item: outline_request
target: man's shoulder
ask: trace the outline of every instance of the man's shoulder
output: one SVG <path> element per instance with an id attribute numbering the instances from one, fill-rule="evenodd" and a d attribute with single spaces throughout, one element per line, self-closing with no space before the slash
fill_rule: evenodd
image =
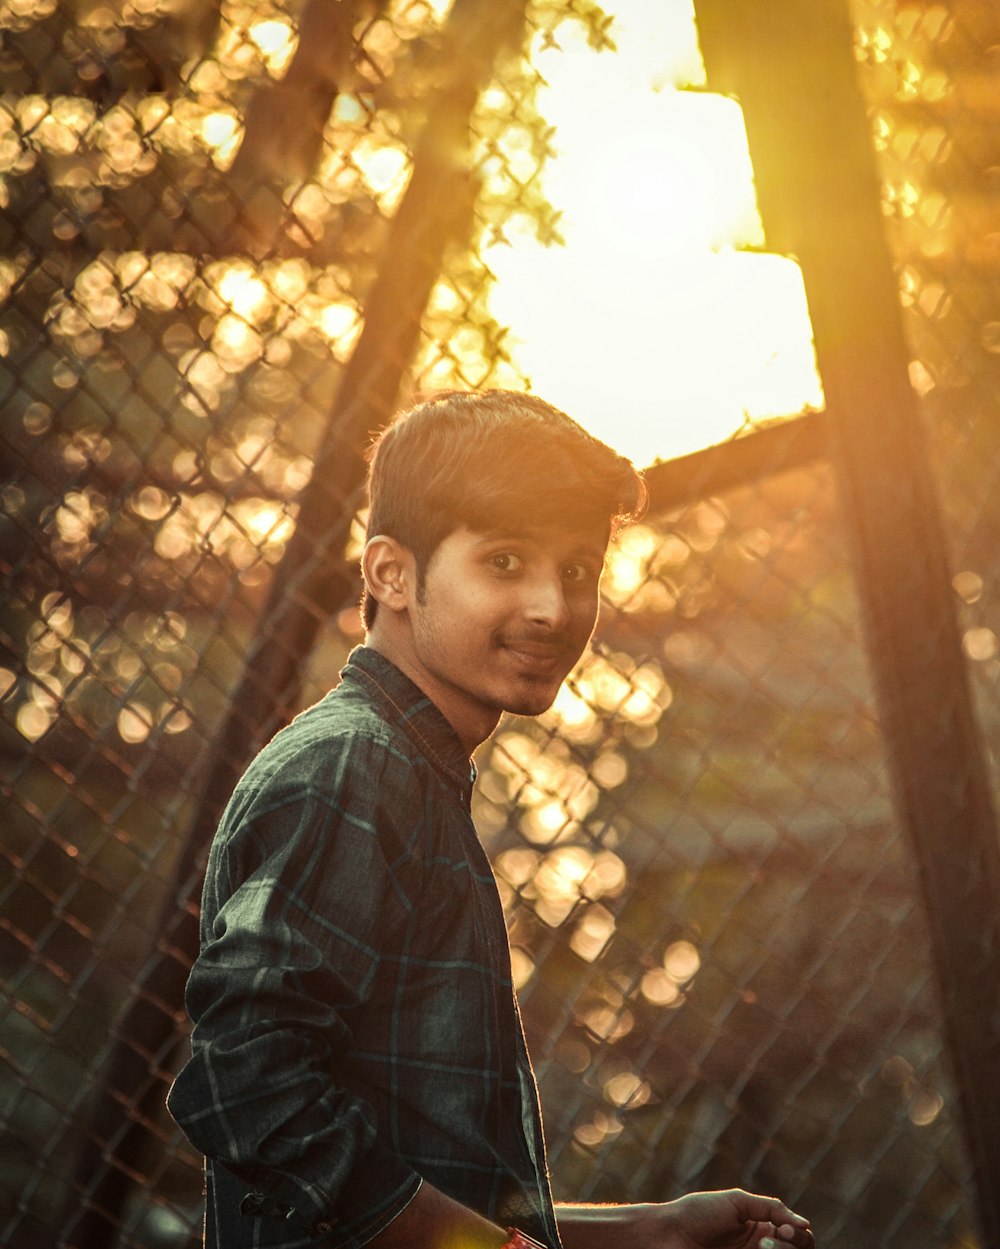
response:
<path id="1" fill-rule="evenodd" d="M 248 768 L 244 779 L 252 783 L 271 777 L 292 781 L 297 777 L 314 776 L 337 777 L 346 771 L 356 772 L 395 763 L 404 768 L 420 761 L 419 753 L 406 733 L 364 695 L 344 682 L 312 706 L 300 713 L 261 750 Z"/>
<path id="2" fill-rule="evenodd" d="M 237 784 L 219 826 L 216 840 L 229 845 L 246 837 L 283 842 L 293 828 L 326 827 L 330 820 L 348 820 L 359 827 L 382 827 L 394 821 L 394 815 L 421 805 L 423 760 L 402 731 L 367 701 L 342 695 L 339 688 L 296 717 L 255 756 Z"/>

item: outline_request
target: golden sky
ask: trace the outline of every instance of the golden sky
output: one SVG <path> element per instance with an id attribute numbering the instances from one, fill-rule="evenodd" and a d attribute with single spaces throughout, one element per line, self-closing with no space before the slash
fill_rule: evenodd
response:
<path id="1" fill-rule="evenodd" d="M 594 51 L 565 24 L 559 31 L 559 47 L 534 49 L 532 60 L 547 83 L 539 105 L 554 129 L 556 154 L 543 178 L 547 196 L 563 213 L 565 248 L 540 246 L 525 232 L 487 250 L 485 258 L 498 279 L 491 303 L 496 317 L 510 328 L 515 363 L 530 377 L 532 388 L 644 465 L 722 441 L 754 419 L 790 415 L 823 405 L 801 272 L 792 259 L 767 253 L 755 200 L 752 169 L 742 114 L 737 101 L 696 89 L 704 80 L 691 0 L 619 0 L 605 6 L 616 17 L 611 32 L 618 52 Z"/>

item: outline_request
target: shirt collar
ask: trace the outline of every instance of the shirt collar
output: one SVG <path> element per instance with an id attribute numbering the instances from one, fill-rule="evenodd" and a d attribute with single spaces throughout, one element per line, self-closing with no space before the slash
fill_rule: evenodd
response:
<path id="1" fill-rule="evenodd" d="M 380 704 L 387 719 L 398 725 L 419 747 L 429 760 L 445 778 L 457 783 L 467 799 L 476 776 L 475 765 L 470 761 L 455 730 L 430 698 L 392 662 L 373 648 L 362 645 L 352 651 L 340 676 L 346 680 L 358 679 L 365 684 Z"/>

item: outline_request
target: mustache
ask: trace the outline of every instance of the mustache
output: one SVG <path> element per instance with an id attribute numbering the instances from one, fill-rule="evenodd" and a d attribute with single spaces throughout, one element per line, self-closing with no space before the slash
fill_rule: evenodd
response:
<path id="1" fill-rule="evenodd" d="M 503 635 L 500 639 L 501 645 L 515 649 L 521 649 L 546 653 L 559 654 L 569 649 L 571 645 L 569 635 L 563 632 L 534 631 L 526 633 L 521 633 L 514 635 Z"/>

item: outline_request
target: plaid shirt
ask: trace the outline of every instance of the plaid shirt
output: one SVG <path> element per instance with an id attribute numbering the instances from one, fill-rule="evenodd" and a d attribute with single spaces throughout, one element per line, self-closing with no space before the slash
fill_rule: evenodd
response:
<path id="1" fill-rule="evenodd" d="M 191 1058 L 178 1075 L 167 1101 L 174 1118 L 207 1160 L 206 1246 L 228 1249 L 245 1246 L 359 1246 L 385 1227 L 415 1194 L 422 1178 L 503 1226 L 514 1225 L 555 1247 L 559 1244 L 546 1172 L 538 1102 L 511 981 L 506 929 L 494 879 L 468 813 L 474 772 L 455 733 L 435 706 L 390 661 L 364 646 L 352 652 L 338 687 L 276 736 L 251 764 L 229 803 L 211 850 L 203 898 L 201 953 L 191 973 L 186 1001 L 194 1023 Z"/>

